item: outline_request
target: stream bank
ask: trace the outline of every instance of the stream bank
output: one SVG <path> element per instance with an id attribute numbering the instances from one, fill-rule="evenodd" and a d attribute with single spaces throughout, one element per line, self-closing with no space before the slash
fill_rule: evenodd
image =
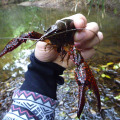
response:
<path id="1" fill-rule="evenodd" d="M 30 1 L 26 0 L 1 0 L 0 2 L 0 6 L 1 5 L 16 4 L 14 3 L 24 6 L 34 6 L 47 8 L 60 9 L 65 9 L 70 10 L 77 11 L 78 8 L 80 10 L 85 9 L 89 9 L 93 8 L 102 9 L 105 11 L 109 11 L 110 12 L 111 10 L 112 14 L 118 15 L 119 17 L 120 13 L 120 1 L 118 0 L 99 0 L 97 1 L 93 0 L 89 0 L 89 3 L 88 0 L 34 0 Z"/>

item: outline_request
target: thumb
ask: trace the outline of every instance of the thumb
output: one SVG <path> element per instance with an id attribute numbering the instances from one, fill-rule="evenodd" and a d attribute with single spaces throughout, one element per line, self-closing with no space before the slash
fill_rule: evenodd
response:
<path id="1" fill-rule="evenodd" d="M 35 50 L 35 57 L 39 60 L 43 62 L 51 62 L 57 58 L 58 54 L 55 50 L 52 45 L 47 45 L 47 43 L 45 42 L 38 41 L 40 42 L 37 42 Z"/>

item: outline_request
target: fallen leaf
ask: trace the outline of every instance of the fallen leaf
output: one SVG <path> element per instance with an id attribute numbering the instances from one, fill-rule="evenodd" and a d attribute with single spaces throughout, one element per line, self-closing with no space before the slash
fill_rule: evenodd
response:
<path id="1" fill-rule="evenodd" d="M 114 65 L 113 68 L 114 69 L 118 69 L 120 67 L 118 65 Z"/>
<path id="2" fill-rule="evenodd" d="M 77 113 L 75 113 L 69 117 L 73 118 L 76 118 L 77 117 Z"/>
<path id="3" fill-rule="evenodd" d="M 90 109 L 90 112 L 94 115 L 96 115 L 96 112 L 94 110 Z"/>
<path id="4" fill-rule="evenodd" d="M 14 88 L 11 88 L 5 91 L 14 91 L 12 90 L 16 89 L 16 87 L 12 87 Z"/>
<path id="5" fill-rule="evenodd" d="M 59 116 L 65 117 L 66 115 L 66 113 L 64 112 L 60 112 Z"/>
<path id="6" fill-rule="evenodd" d="M 120 95 L 118 95 L 113 98 L 120 101 Z"/>
<path id="7" fill-rule="evenodd" d="M 107 62 L 107 66 L 113 65 L 114 63 L 113 62 L 109 62 L 108 64 Z"/>

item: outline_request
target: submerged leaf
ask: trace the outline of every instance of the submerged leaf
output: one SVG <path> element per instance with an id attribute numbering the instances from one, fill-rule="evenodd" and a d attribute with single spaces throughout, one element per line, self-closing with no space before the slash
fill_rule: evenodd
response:
<path id="1" fill-rule="evenodd" d="M 120 101 L 120 95 L 119 95 L 115 97 L 113 98 Z"/>
<path id="2" fill-rule="evenodd" d="M 66 113 L 64 112 L 60 112 L 59 116 L 65 117 L 66 115 Z"/>
<path id="3" fill-rule="evenodd" d="M 112 62 L 107 63 L 106 65 L 102 65 L 100 66 L 103 71 L 108 67 L 110 67 L 108 66 L 115 64 Z"/>
<path id="4" fill-rule="evenodd" d="M 90 109 L 90 112 L 94 115 L 96 115 L 96 112 L 92 109 Z"/>
<path id="5" fill-rule="evenodd" d="M 101 74 L 101 77 L 105 78 L 103 77 L 107 76 L 105 74 Z"/>
<path id="6" fill-rule="evenodd" d="M 69 86 L 63 89 L 66 91 L 66 92 L 70 90 L 70 87 Z"/>
<path id="7" fill-rule="evenodd" d="M 111 77 L 109 75 L 105 75 L 105 77 L 111 79 Z"/>
<path id="8" fill-rule="evenodd" d="M 119 68 L 120 67 L 120 63 L 118 63 Z"/>
<path id="9" fill-rule="evenodd" d="M 110 76 L 105 74 L 101 74 L 102 79 L 103 78 L 107 77 L 105 78 L 111 79 L 111 77 Z"/>
<path id="10" fill-rule="evenodd" d="M 109 62 L 108 64 L 107 62 L 107 66 L 115 64 L 113 62 Z"/>
<path id="11" fill-rule="evenodd" d="M 73 118 L 76 118 L 77 117 L 77 113 L 74 114 L 69 117 Z"/>
<path id="12" fill-rule="evenodd" d="M 6 86 L 9 87 L 10 87 L 10 83 L 8 82 L 6 82 Z"/>
<path id="13" fill-rule="evenodd" d="M 90 90 L 89 89 L 88 94 L 91 94 L 93 92 Z"/>
<path id="14" fill-rule="evenodd" d="M 7 91 L 14 91 L 12 90 L 16 89 L 16 87 L 12 87 L 14 88 L 11 88 L 5 91 L 9 92 Z"/>
<path id="15" fill-rule="evenodd" d="M 118 69 L 120 67 L 118 65 L 114 65 L 113 68 L 114 69 Z"/>
<path id="16" fill-rule="evenodd" d="M 105 97 L 104 101 L 108 101 L 109 99 L 109 97 Z"/>
<path id="17" fill-rule="evenodd" d="M 98 72 L 100 72 L 100 68 L 94 67 L 91 68 Z"/>

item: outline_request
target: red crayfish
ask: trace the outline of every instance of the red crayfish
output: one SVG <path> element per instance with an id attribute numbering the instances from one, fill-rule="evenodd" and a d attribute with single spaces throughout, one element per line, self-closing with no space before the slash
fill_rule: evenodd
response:
<path id="1" fill-rule="evenodd" d="M 81 54 L 81 51 L 74 46 L 74 38 L 73 40 L 74 33 L 79 29 L 76 29 L 72 20 L 70 19 L 63 19 L 61 20 L 60 20 L 50 27 L 43 35 L 37 32 L 33 31 L 26 34 L 21 35 L 19 38 L 15 38 L 8 43 L 5 47 L 0 54 L 0 58 L 1 57 L 8 52 L 12 51 L 24 42 L 26 42 L 28 38 L 31 39 L 35 39 L 38 41 L 43 41 L 48 43 L 46 44 L 50 44 L 56 47 L 58 53 L 62 53 L 62 59 L 64 59 L 64 56 L 68 53 L 70 54 L 68 55 L 73 55 L 73 60 L 76 66 L 75 71 L 75 78 L 79 87 L 79 92 L 78 96 L 79 96 L 78 106 L 78 110 L 77 115 L 79 119 L 85 104 L 85 93 L 88 88 L 92 88 L 96 96 L 98 103 L 98 108 L 99 112 L 101 110 L 101 106 L 99 90 L 94 77 L 88 65 L 84 60 Z M 82 28 L 78 30 L 83 30 L 83 28 Z M 67 52 L 66 50 L 65 48 L 67 48 Z"/>

